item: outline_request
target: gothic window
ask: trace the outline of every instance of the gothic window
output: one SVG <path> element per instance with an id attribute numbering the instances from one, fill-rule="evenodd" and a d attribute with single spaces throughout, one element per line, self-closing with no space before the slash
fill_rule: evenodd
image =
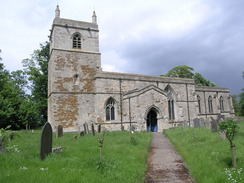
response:
<path id="1" fill-rule="evenodd" d="M 201 115 L 201 100 L 200 96 L 197 96 L 197 100 L 198 104 L 199 112 Z"/>
<path id="2" fill-rule="evenodd" d="M 115 120 L 115 102 L 113 98 L 109 98 L 106 104 L 106 109 L 105 111 L 106 115 L 106 119 L 107 121 L 114 120 Z"/>
<path id="3" fill-rule="evenodd" d="M 175 100 L 172 99 L 168 100 L 168 108 L 169 116 L 169 120 L 171 120 L 175 119 L 174 108 L 174 101 Z"/>
<path id="4" fill-rule="evenodd" d="M 209 113 L 213 113 L 212 99 L 211 95 L 210 97 L 209 95 L 208 101 Z"/>
<path id="5" fill-rule="evenodd" d="M 168 102 L 168 106 L 169 120 L 173 120 L 175 119 L 174 106 L 174 97 L 173 88 L 172 90 L 171 86 L 167 85 L 167 88 L 166 86 L 165 90 L 167 93 Z"/>
<path id="6" fill-rule="evenodd" d="M 220 111 L 224 111 L 224 100 L 222 96 L 221 96 L 219 100 L 220 106 Z"/>
<path id="7" fill-rule="evenodd" d="M 73 36 L 73 48 L 77 49 L 81 49 L 81 35 L 79 33 L 75 33 Z"/>

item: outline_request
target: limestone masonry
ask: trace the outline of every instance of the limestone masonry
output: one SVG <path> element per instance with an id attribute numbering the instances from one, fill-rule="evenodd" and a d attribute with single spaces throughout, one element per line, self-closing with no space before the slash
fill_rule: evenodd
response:
<path id="1" fill-rule="evenodd" d="M 71 20 L 60 18 L 60 11 L 57 5 L 56 16 L 53 22 L 50 37 L 51 44 L 50 51 L 50 57 L 48 69 L 48 120 L 56 132 L 58 125 L 62 125 L 65 132 L 82 130 L 85 123 L 89 126 L 101 124 L 103 129 L 112 130 L 130 130 L 132 126 L 135 130 L 154 131 L 161 131 L 170 127 L 182 125 L 187 126 L 194 126 L 194 120 L 198 120 L 206 126 L 211 128 L 212 123 L 215 119 L 222 118 L 234 117 L 234 111 L 231 97 L 227 88 L 213 87 L 203 87 L 195 86 L 194 80 L 190 79 L 160 77 L 132 74 L 105 72 L 101 70 L 101 54 L 99 51 L 99 33 L 96 14 L 93 11 L 92 23 Z"/>

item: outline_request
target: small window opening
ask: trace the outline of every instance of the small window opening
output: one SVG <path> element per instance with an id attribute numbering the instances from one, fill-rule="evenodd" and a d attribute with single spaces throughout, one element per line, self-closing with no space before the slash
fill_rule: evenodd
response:
<path id="1" fill-rule="evenodd" d="M 74 33 L 73 40 L 73 48 L 77 49 L 81 49 L 81 35 L 77 33 L 75 35 Z"/>

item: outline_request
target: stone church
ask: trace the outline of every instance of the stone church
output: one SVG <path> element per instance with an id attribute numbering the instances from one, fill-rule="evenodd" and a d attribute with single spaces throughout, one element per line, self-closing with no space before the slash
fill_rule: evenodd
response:
<path id="1" fill-rule="evenodd" d="M 102 71 L 101 64 L 101 54 L 99 51 L 99 31 L 95 11 L 93 14 L 91 23 L 60 18 L 60 11 L 57 5 L 55 16 L 51 30 L 50 37 L 50 57 L 48 69 L 48 120 L 55 131 L 58 125 L 63 125 L 64 131 L 69 132 L 82 130 L 85 123 L 89 125 L 96 125 L 100 124 L 104 130 L 130 130 L 132 127 L 139 131 L 151 131 L 155 132 L 175 126 L 194 126 L 193 120 L 198 119 L 206 126 L 211 128 L 211 121 L 218 118 L 219 116 L 230 117 L 234 117 L 234 111 L 230 94 L 228 88 L 212 87 L 199 87 L 194 84 L 194 80 L 190 79 L 141 75 L 109 72 Z"/>

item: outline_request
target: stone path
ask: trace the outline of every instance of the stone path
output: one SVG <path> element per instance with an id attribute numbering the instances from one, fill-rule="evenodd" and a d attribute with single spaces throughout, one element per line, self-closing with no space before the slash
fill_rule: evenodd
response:
<path id="1" fill-rule="evenodd" d="M 168 140 L 162 133 L 158 132 L 157 133 L 153 133 L 152 141 L 149 158 L 148 159 L 148 171 L 145 179 L 145 183 L 194 183 L 194 182 L 188 172 L 188 170 L 185 165 L 182 159 Z"/>

